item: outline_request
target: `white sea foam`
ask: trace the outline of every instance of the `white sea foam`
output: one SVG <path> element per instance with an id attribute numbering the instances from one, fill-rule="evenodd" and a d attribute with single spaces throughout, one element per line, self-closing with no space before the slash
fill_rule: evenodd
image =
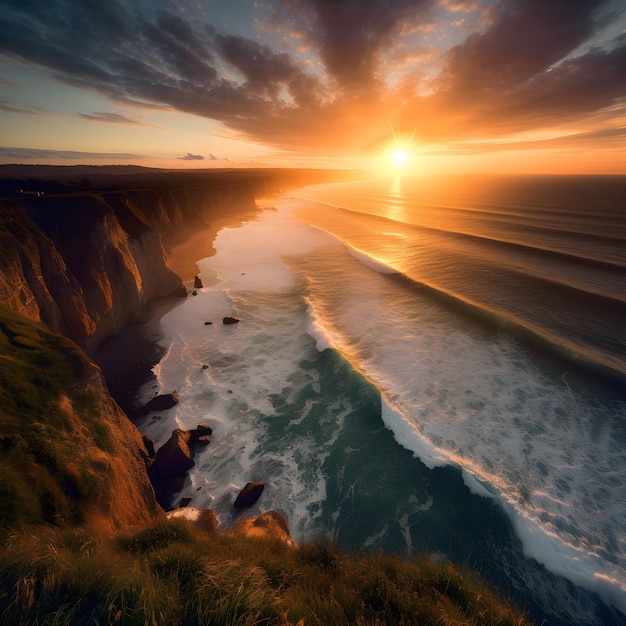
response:
<path id="1" fill-rule="evenodd" d="M 223 525 L 234 522 L 232 504 L 237 492 L 249 480 L 263 480 L 267 486 L 260 502 L 263 509 L 273 508 L 284 511 L 290 521 L 292 535 L 299 540 L 316 532 L 321 506 L 326 496 L 326 479 L 321 467 L 338 433 L 336 422 L 329 426 L 322 442 L 313 439 L 301 425 L 313 408 L 310 401 L 300 406 L 296 397 L 308 386 L 321 393 L 315 369 L 300 369 L 300 359 L 315 348 L 307 331 L 312 320 L 299 293 L 300 283 L 284 261 L 285 256 L 314 250 L 320 237 L 293 219 L 286 212 L 268 211 L 257 221 L 240 228 L 221 230 L 214 244 L 217 254 L 199 262 L 200 275 L 217 275 L 218 281 L 206 287 L 164 316 L 161 321 L 167 353 L 155 369 L 158 392 L 178 390 L 179 403 L 166 418 L 148 422 L 143 430 L 160 445 L 168 438 L 173 427 L 192 428 L 201 421 L 209 421 L 213 427 L 212 444 L 198 452 L 182 493 L 192 496 L 192 507 L 212 507 Z M 273 396 L 299 407 L 301 413 L 282 418 L 273 405 Z M 239 324 L 223 325 L 221 319 L 230 315 L 239 317 Z M 341 419 L 341 412 L 335 411 L 323 419 Z M 284 431 L 274 427 L 283 420 Z"/>
<path id="2" fill-rule="evenodd" d="M 394 408 L 383 395 L 381 403 L 381 416 L 385 426 L 391 430 L 397 442 L 408 450 L 412 452 L 429 468 L 440 467 L 449 464 L 449 460 L 439 451 L 425 438 L 421 435 L 416 425 L 403 417 L 401 412 Z"/>
<path id="3" fill-rule="evenodd" d="M 349 253 L 352 256 L 368 267 L 382 274 L 397 274 L 401 272 L 388 264 L 372 255 L 367 254 L 362 250 L 342 240 L 341 238 L 330 231 L 317 226 L 311 226 L 314 230 L 318 231 L 340 243 Z"/>
<path id="4" fill-rule="evenodd" d="M 620 407 L 575 393 L 565 385 L 546 378 L 516 343 L 506 339 L 487 341 L 467 330 L 452 315 L 415 294 L 402 293 L 401 287 L 334 256 L 326 255 L 328 260 L 318 259 L 310 282 L 317 326 L 310 331 L 316 338 L 319 327 L 332 332 L 334 347 L 342 351 L 381 389 L 384 397 L 382 418 L 400 444 L 414 452 L 428 467 L 447 464 L 458 466 L 468 487 L 475 493 L 496 499 L 508 513 L 528 555 L 576 584 L 596 592 L 620 610 L 625 611 L 626 539 L 623 528 L 626 454 L 611 426 L 621 421 Z M 329 286 L 325 276 L 333 276 L 334 287 Z"/>
<path id="5" fill-rule="evenodd" d="M 314 305 L 308 301 L 307 312 L 309 319 L 309 321 L 307 329 L 309 334 L 315 339 L 317 350 L 321 352 L 327 349 L 334 347 L 336 340 L 333 336 L 332 332 L 325 328 L 319 317 L 315 312 Z"/>
<path id="6" fill-rule="evenodd" d="M 398 274 L 398 271 L 384 262 L 364 252 L 353 246 L 347 245 L 348 250 L 352 256 L 372 269 L 382 274 Z"/>
<path id="7" fill-rule="evenodd" d="M 218 273 L 220 281 L 202 290 L 162 319 L 168 352 L 156 369 L 159 392 L 178 390 L 181 401 L 170 413 L 178 426 L 191 427 L 200 421 L 210 421 L 215 426 L 213 444 L 200 453 L 186 488 L 195 506 L 212 506 L 225 524 L 232 520 L 230 505 L 237 489 L 250 480 L 267 480 L 262 508 L 279 508 L 288 514 L 294 536 L 300 540 L 319 530 L 319 517 L 326 495 L 326 477 L 322 468 L 349 407 L 335 407 L 324 416 L 328 423 L 316 426 L 326 439 L 316 440 L 305 430 L 313 399 L 296 415 L 291 415 L 283 434 L 267 439 L 273 423 L 283 417 L 271 401 L 274 394 L 295 405 L 298 394 L 307 386 L 320 393 L 314 370 L 299 367 L 311 350 L 338 349 L 383 391 L 382 419 L 397 440 L 430 467 L 452 464 L 459 468 L 468 487 L 476 494 L 495 498 L 508 513 L 528 555 L 581 586 L 597 591 L 607 601 L 626 613 L 624 510 L 623 488 L 626 483 L 626 453 L 613 437 L 611 424 L 620 418 L 620 409 L 581 396 L 543 377 L 527 355 L 512 340 L 482 340 L 457 318 L 418 294 L 409 292 L 339 241 L 296 222 L 291 213 L 297 203 L 289 202 L 244 227 L 220 231 L 215 244 L 218 254 L 200 262 L 201 271 Z M 148 423 L 148 431 L 160 443 L 169 435 L 166 418 Z M 227 328 L 220 323 L 224 315 L 237 315 L 242 323 Z"/>
<path id="8" fill-rule="evenodd" d="M 536 519 L 532 519 L 504 493 L 497 492 L 478 479 L 476 475 L 457 465 L 453 458 L 448 458 L 444 451 L 438 449 L 421 435 L 415 425 L 398 410 L 391 407 L 389 403 L 383 400 L 382 407 L 382 417 L 385 424 L 394 434 L 395 439 L 430 468 L 448 465 L 454 465 L 461 469 L 464 482 L 474 494 L 494 499 L 506 512 L 523 544 L 525 555 L 544 565 L 555 574 L 563 576 L 578 585 L 597 593 L 607 602 L 626 614 L 626 587 L 620 578 L 623 574 L 618 567 L 612 567 L 594 552 L 578 548 L 565 542 L 562 537 L 549 530 Z"/>

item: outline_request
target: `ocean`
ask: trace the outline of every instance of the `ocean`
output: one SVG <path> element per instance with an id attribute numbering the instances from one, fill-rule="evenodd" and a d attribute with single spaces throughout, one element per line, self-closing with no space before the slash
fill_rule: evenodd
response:
<path id="1" fill-rule="evenodd" d="M 224 527 L 234 522 L 233 499 L 247 481 L 265 481 L 266 489 L 253 511 L 275 509 L 285 513 L 296 541 L 334 540 L 346 547 L 448 560 L 476 570 L 541 624 L 573 625 L 626 624 L 626 177 L 548 177 L 423 179 L 400 177 L 302 188 L 260 203 L 265 208 L 253 221 L 220 230 L 214 243 L 215 255 L 198 261 L 204 287 L 160 318 L 164 355 L 139 397 L 178 390 L 180 403 L 171 410 L 144 418 L 137 426 L 161 446 L 175 427 L 189 428 L 207 420 L 214 428 L 212 444 L 198 453 L 182 494 L 192 496 L 191 507 L 212 507 Z M 237 325 L 222 325 L 223 316 L 239 317 Z"/>

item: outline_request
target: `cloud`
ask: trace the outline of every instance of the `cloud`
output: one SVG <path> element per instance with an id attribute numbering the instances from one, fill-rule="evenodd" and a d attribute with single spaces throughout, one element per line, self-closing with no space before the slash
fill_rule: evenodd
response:
<path id="1" fill-rule="evenodd" d="M 573 54 L 583 42 L 594 35 L 599 25 L 596 16 L 602 4 L 601 0 L 555 0 L 547 4 L 539 0 L 511 0 L 498 3 L 491 27 L 486 32 L 473 34 L 446 54 L 444 69 L 434 85 L 434 93 L 422 102 L 421 110 L 406 109 L 404 123 L 409 126 L 421 117 L 424 110 L 439 111 L 419 128 L 427 140 L 433 141 L 521 132 L 542 125 L 558 124 L 584 118 L 616 104 L 626 97 L 625 65 L 626 41 L 615 39 L 610 50 L 592 49 L 578 56 Z"/>
<path id="2" fill-rule="evenodd" d="M 552 0 L 548 3 L 543 0 L 510 0 L 496 5 L 493 25 L 487 32 L 473 34 L 463 44 L 456 46 L 449 52 L 446 79 L 449 89 L 477 92 L 484 90 L 499 91 L 510 85 L 515 85 L 549 69 L 553 64 L 561 60 L 593 33 L 595 25 L 594 13 L 603 0 Z"/>
<path id="3" fill-rule="evenodd" d="M 317 41 L 327 70 L 342 86 L 366 88 L 374 84 L 377 67 L 376 63 L 381 52 L 390 42 L 395 33 L 403 27 L 406 21 L 411 21 L 421 18 L 434 3 L 429 0 L 397 0 L 393 2 L 382 0 L 371 0 L 365 3 L 354 0 L 346 0 L 338 2 L 331 0 L 310 0 L 316 22 Z"/>
<path id="4" fill-rule="evenodd" d="M 0 76 L 0 84 L 12 87 L 22 88 L 24 86 L 23 85 L 13 79 L 7 78 Z"/>
<path id="5" fill-rule="evenodd" d="M 48 115 L 50 112 L 38 107 L 24 106 L 21 105 L 10 98 L 0 96 L 0 111 L 8 113 L 14 113 L 32 115 Z"/>
<path id="6" fill-rule="evenodd" d="M 423 142 L 456 142 L 530 130 L 540 124 L 573 123 L 622 104 L 626 98 L 626 41 L 624 37 L 597 48 L 583 46 L 599 33 L 602 12 L 614 5 L 608 0 L 499 0 L 489 3 L 466 0 L 368 0 L 285 0 L 280 4 L 258 5 L 273 13 L 274 25 L 263 32 L 267 43 L 217 28 L 207 7 L 205 20 L 161 8 L 162 1 L 129 3 L 118 0 L 4 0 L 0 20 L 0 54 L 43 68 L 58 81 L 100 93 L 126 103 L 175 110 L 220 121 L 237 134 L 282 150 L 331 153 L 358 151 L 389 130 L 389 121 L 415 132 Z M 438 39 L 445 25 L 442 7 L 461 12 L 479 11 L 490 19 L 465 22 L 464 28 L 475 28 L 448 51 Z M 93 121 L 139 125 L 136 119 L 113 113 L 78 114 Z M 298 32 L 298 40 L 290 40 L 289 32 Z M 20 108 L 5 100 L 0 106 Z M 396 75 L 392 81 L 386 74 L 391 68 Z M 188 152 L 184 160 L 196 158 Z"/>
<path id="7" fill-rule="evenodd" d="M 179 160 L 192 161 L 200 160 L 204 160 L 206 158 L 202 155 L 195 155 L 189 152 L 184 156 L 179 158 Z"/>
<path id="8" fill-rule="evenodd" d="M 458 12 L 463 12 L 468 13 L 478 8 L 478 4 L 477 0 L 441 0 L 440 4 L 444 8 L 453 13 Z"/>
<path id="9" fill-rule="evenodd" d="M 16 147 L 0 147 L 0 157 L 14 159 L 28 159 L 26 160 L 38 159 L 45 160 L 50 159 L 73 160 L 79 160 L 87 162 L 97 159 L 106 159 L 137 160 L 145 158 L 144 155 L 139 154 L 121 153 L 112 153 L 90 152 L 59 150 L 39 149 L 35 149 Z"/>
<path id="10" fill-rule="evenodd" d="M 483 142 L 477 141 L 461 143 L 448 143 L 444 152 L 435 147 L 427 154 L 470 155 L 507 151 L 557 149 L 591 149 L 598 146 L 599 142 L 604 147 L 622 149 L 626 140 L 626 128 L 621 127 L 576 133 L 534 140 L 509 140 L 501 142 Z"/>
<path id="11" fill-rule="evenodd" d="M 78 113 L 79 116 L 90 121 L 110 123 L 125 125 L 143 125 L 143 123 L 139 121 L 117 113 L 109 112 L 95 112 L 92 114 Z"/>

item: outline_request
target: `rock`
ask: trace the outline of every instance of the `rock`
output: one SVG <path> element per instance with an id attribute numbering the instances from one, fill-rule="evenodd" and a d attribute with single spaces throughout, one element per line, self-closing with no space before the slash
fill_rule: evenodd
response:
<path id="1" fill-rule="evenodd" d="M 154 462 L 156 455 L 155 453 L 154 442 L 149 436 L 143 435 L 142 438 L 143 448 L 140 448 L 140 456 L 144 459 L 145 464 L 148 471 Z"/>
<path id="2" fill-rule="evenodd" d="M 155 458 L 156 454 L 154 445 L 154 441 L 149 437 L 143 434 L 142 439 L 143 443 L 146 449 L 148 458 L 153 459 Z"/>
<path id="3" fill-rule="evenodd" d="M 284 515 L 276 511 L 272 510 L 266 512 L 255 518 L 242 520 L 235 525 L 229 534 L 242 536 L 247 538 L 251 537 L 255 537 L 280 540 L 291 546 L 295 546 L 295 543 L 291 537 L 287 521 Z"/>
<path id="4" fill-rule="evenodd" d="M 168 511 L 172 509 L 172 504 L 175 494 L 180 493 L 184 486 L 185 479 L 185 475 L 178 476 L 174 476 L 164 481 L 163 480 L 159 480 L 154 471 L 149 472 L 149 476 L 152 482 L 156 497 L 159 504 L 163 510 Z"/>
<path id="5" fill-rule="evenodd" d="M 179 508 L 183 508 L 188 506 L 193 498 L 190 496 L 182 496 L 179 503 Z"/>
<path id="6" fill-rule="evenodd" d="M 197 425 L 196 429 L 190 431 L 191 435 L 191 440 L 194 445 L 196 444 L 204 447 L 208 445 L 211 441 L 212 432 L 212 428 L 210 424 L 206 423 L 202 423 Z"/>
<path id="7" fill-rule="evenodd" d="M 180 429 L 173 430 L 170 439 L 157 451 L 155 460 L 149 468 L 149 474 L 158 502 L 166 512 L 171 509 L 174 496 L 183 489 L 188 470 L 195 465 L 194 459 L 196 446 L 206 447 L 211 441 L 212 429 L 211 425 L 207 423 L 200 423 L 196 428 L 188 431 Z"/>
<path id="8" fill-rule="evenodd" d="M 232 316 L 228 316 L 223 318 L 223 324 L 226 325 L 230 325 L 239 323 L 240 320 L 236 317 Z"/>
<path id="9" fill-rule="evenodd" d="M 198 289 L 203 288 L 203 283 L 199 276 L 197 274 L 194 279 L 194 288 Z"/>
<path id="10" fill-rule="evenodd" d="M 189 446 L 191 438 L 190 432 L 175 428 L 169 440 L 157 450 L 154 466 L 153 466 L 160 479 L 166 480 L 175 476 L 185 475 L 188 470 L 195 465 L 193 458 L 193 453 Z"/>
<path id="11" fill-rule="evenodd" d="M 261 495 L 264 489 L 264 482 L 248 482 L 240 492 L 234 502 L 234 507 L 237 509 L 248 508 L 255 504 Z"/>
<path id="12" fill-rule="evenodd" d="M 186 298 L 188 294 L 186 289 L 184 285 L 180 284 L 182 285 L 177 286 L 169 295 L 170 297 L 175 298 Z"/>
<path id="13" fill-rule="evenodd" d="M 190 293 L 192 293 L 192 296 L 197 296 L 197 292 L 198 291 L 194 290 Z"/>
<path id="14" fill-rule="evenodd" d="M 205 320 L 204 325 L 212 325 L 212 322 L 210 321 L 206 321 Z"/>
<path id="15" fill-rule="evenodd" d="M 178 403 L 178 395 L 176 391 L 169 394 L 163 394 L 155 396 L 145 405 L 136 409 L 131 412 L 131 417 L 139 417 L 153 411 L 159 411 L 166 410 L 174 406 Z"/>
<path id="16" fill-rule="evenodd" d="M 202 367 L 203 370 L 205 370 L 209 368 L 210 367 L 206 364 L 203 364 Z"/>

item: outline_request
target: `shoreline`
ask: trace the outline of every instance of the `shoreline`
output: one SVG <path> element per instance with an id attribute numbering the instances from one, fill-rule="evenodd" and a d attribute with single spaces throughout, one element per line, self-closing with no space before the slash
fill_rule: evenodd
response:
<path id="1" fill-rule="evenodd" d="M 202 229 L 192 234 L 183 242 L 173 247 L 167 252 L 167 262 L 169 266 L 180 278 L 184 284 L 193 282 L 194 278 L 199 272 L 198 262 L 204 258 L 214 256 L 216 252 L 213 244 L 218 233 L 225 228 L 241 226 L 255 218 L 265 207 L 256 207 L 258 208 L 246 210 L 237 216 L 226 216 L 214 220 L 210 227 Z"/>
<path id="2" fill-rule="evenodd" d="M 141 321 L 125 328 L 115 336 L 108 337 L 89 353 L 89 357 L 101 368 L 110 394 L 128 416 L 137 406 L 140 389 L 154 378 L 153 369 L 159 362 L 167 350 L 160 342 L 163 337 L 159 320 L 171 310 L 184 302 L 186 298 L 166 298 L 150 302 L 146 306 L 144 317 Z M 193 288 L 194 277 L 199 273 L 198 260 L 215 255 L 216 251 L 213 245 L 218 232 L 224 228 L 240 226 L 253 219 L 264 207 L 258 207 L 230 216 L 222 217 L 214 221 L 211 226 L 196 232 L 166 253 L 168 265 L 180 278 L 187 290 L 188 299 Z"/>
<path id="3" fill-rule="evenodd" d="M 134 424 L 129 415 L 136 406 L 140 389 L 153 378 L 153 368 L 161 360 L 166 350 L 161 344 L 160 320 L 168 311 L 182 303 L 185 299 L 177 298 L 158 301 L 148 304 L 145 320 L 126 328 L 117 335 L 105 339 L 89 356 L 101 369 L 111 396 Z"/>

